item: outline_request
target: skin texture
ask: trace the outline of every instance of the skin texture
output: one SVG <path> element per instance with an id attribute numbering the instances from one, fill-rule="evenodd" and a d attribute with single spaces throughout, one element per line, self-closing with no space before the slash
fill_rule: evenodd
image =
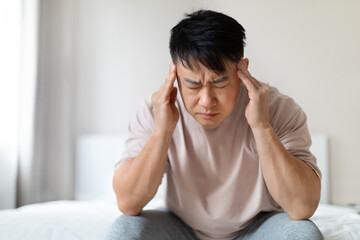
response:
<path id="1" fill-rule="evenodd" d="M 177 66 L 178 84 L 182 98 L 184 102 L 186 110 L 192 115 L 195 120 L 205 127 L 217 127 L 231 112 L 236 102 L 240 89 L 241 80 L 237 77 L 237 68 L 236 64 L 228 61 L 226 63 L 226 71 L 222 74 L 217 74 L 200 64 L 197 70 L 193 71 L 179 63 Z M 202 115 L 205 114 L 217 114 L 210 118 Z M 226 79 L 219 82 L 213 82 L 220 79 Z M 186 79 L 192 80 L 192 82 L 187 81 Z"/>
<path id="2" fill-rule="evenodd" d="M 237 65 L 238 70 L 237 72 L 238 76 L 244 83 L 248 91 L 249 99 L 250 99 L 245 111 L 245 115 L 254 135 L 257 147 L 265 182 L 271 195 L 288 214 L 294 220 L 308 219 L 313 215 L 320 201 L 320 196 L 321 184 L 320 180 L 310 166 L 293 156 L 287 151 L 274 132 L 269 121 L 269 87 L 256 80 L 248 71 L 248 64 L 245 60 L 241 59 Z"/>
<path id="3" fill-rule="evenodd" d="M 179 112 L 175 105 L 177 90 L 173 85 L 175 81 L 176 71 L 176 66 L 171 63 L 169 67 L 169 71 L 165 80 L 159 89 L 152 96 L 153 109 L 155 120 L 155 127 L 148 141 L 138 156 L 122 163 L 115 171 L 113 178 L 113 187 L 117 200 L 117 205 L 120 211 L 127 215 L 135 216 L 139 214 L 144 206 L 154 197 L 161 182 L 165 169 L 168 148 L 169 148 L 172 135 L 179 117 Z"/>
<path id="4" fill-rule="evenodd" d="M 159 90 L 152 95 L 153 110 L 155 119 L 155 131 L 163 132 L 168 134 L 173 132 L 179 119 L 179 112 L 175 105 L 176 98 L 177 94 L 177 88 L 173 86 L 176 78 L 176 65 L 170 63 L 168 76 L 162 85 Z"/>
<path id="5" fill-rule="evenodd" d="M 207 69 L 200 64 L 196 71 L 191 71 L 180 64 L 176 66 L 171 62 L 168 76 L 158 91 L 152 95 L 153 110 L 155 119 L 155 128 L 146 145 L 138 156 L 125 162 L 118 167 L 114 174 L 113 185 L 117 198 L 119 210 L 128 215 L 138 215 L 142 209 L 154 196 L 164 173 L 168 150 L 173 132 L 179 119 L 179 112 L 175 104 L 178 89 L 173 86 L 177 76 L 181 95 L 187 110 L 197 121 L 205 127 L 216 127 L 232 112 L 239 92 L 241 81 L 245 84 L 249 98 L 245 111 L 245 115 L 254 135 L 265 182 L 274 200 L 295 220 L 307 219 L 311 217 L 319 204 L 321 184 L 319 179 L 309 165 L 291 155 L 282 144 L 274 132 L 269 121 L 269 87 L 256 80 L 248 71 L 249 60 L 241 58 L 238 63 L 228 63 L 224 74 L 220 76 Z M 219 83 L 210 83 L 224 76 L 228 79 Z M 203 113 L 212 113 L 217 114 L 210 118 L 204 117 Z M 184 79 L 189 79 L 199 83 L 191 84 Z"/>

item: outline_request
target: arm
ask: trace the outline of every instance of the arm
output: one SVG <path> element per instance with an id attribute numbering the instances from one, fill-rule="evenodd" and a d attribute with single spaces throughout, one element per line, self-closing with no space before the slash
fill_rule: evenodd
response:
<path id="1" fill-rule="evenodd" d="M 154 197 L 161 182 L 165 169 L 167 157 L 167 151 L 170 144 L 171 137 L 159 133 L 153 132 L 146 145 L 138 156 L 123 163 L 115 170 L 113 181 L 113 187 L 116 194 L 118 207 L 124 213 L 128 215 L 138 215 L 144 206 Z"/>
<path id="2" fill-rule="evenodd" d="M 269 87 L 260 83 L 254 78 L 250 74 L 247 69 L 248 60 L 241 59 L 238 64 L 238 76 L 244 83 L 247 88 L 250 101 L 247 106 L 245 111 L 245 115 L 254 135 L 265 182 L 273 198 L 289 215 L 294 220 L 306 219 L 312 216 L 318 205 L 320 198 L 320 191 L 321 185 L 320 180 L 310 166 L 293 156 L 287 151 L 274 132 L 270 124 L 268 100 L 269 96 Z"/>
<path id="3" fill-rule="evenodd" d="M 320 197 L 320 189 L 321 187 L 320 180 L 311 167 L 304 162 L 291 155 L 284 147 L 270 126 L 270 128 L 264 129 L 254 129 L 253 131 L 257 147 L 262 170 L 266 184 L 275 201 L 279 203 L 292 219 L 296 220 L 307 219 L 313 215 L 319 203 Z"/>
<path id="4" fill-rule="evenodd" d="M 179 118 L 179 113 L 175 105 L 177 90 L 173 85 L 175 80 L 175 65 L 169 72 L 167 79 L 158 91 L 152 95 L 152 99 L 155 122 L 155 127 L 149 139 L 138 156 L 119 165 L 114 174 L 113 181 L 113 186 L 117 199 L 117 203 L 119 210 L 128 215 L 138 215 L 146 204 L 154 197 L 161 182 L 165 169 L 167 158 L 167 152 L 170 145 L 171 138 L 177 122 Z"/>

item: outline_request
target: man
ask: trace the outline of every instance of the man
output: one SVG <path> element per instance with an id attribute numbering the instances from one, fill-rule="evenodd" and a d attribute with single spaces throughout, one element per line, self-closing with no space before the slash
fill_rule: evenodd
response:
<path id="1" fill-rule="evenodd" d="M 292 99 L 282 94 L 276 89 L 255 79 L 248 71 L 249 59 L 243 58 L 245 34 L 244 28 L 232 18 L 218 12 L 201 10 L 188 15 L 171 30 L 170 51 L 172 59 L 168 76 L 158 91 L 153 94 L 151 101 L 142 106 L 129 126 L 130 134 L 124 155 L 117 165 L 114 175 L 113 184 L 119 209 L 124 213 L 113 225 L 107 239 L 323 239 L 320 231 L 308 218 L 312 216 L 320 202 L 321 174 L 316 164 L 316 160 L 309 150 L 311 142 L 306 122 L 306 115 Z M 141 211 L 154 196 L 165 172 L 167 176 L 166 210 Z M 180 95 L 174 84 L 176 78 Z"/>

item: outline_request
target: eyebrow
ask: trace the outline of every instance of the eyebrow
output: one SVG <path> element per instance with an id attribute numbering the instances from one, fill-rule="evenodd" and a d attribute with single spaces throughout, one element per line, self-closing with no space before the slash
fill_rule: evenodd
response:
<path id="1" fill-rule="evenodd" d="M 226 81 L 228 78 L 227 76 L 223 76 L 219 78 L 212 81 L 209 82 L 211 83 L 218 83 Z M 198 81 L 187 78 L 184 78 L 185 81 L 192 84 L 200 84 L 200 82 L 198 82 Z"/>

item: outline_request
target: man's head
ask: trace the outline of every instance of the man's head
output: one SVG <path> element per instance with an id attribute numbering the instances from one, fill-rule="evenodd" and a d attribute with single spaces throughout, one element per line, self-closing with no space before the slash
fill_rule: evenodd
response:
<path id="1" fill-rule="evenodd" d="M 218 12 L 200 10 L 188 15 L 171 30 L 170 47 L 170 52 L 172 60 L 177 67 L 177 79 L 183 101 L 187 110 L 198 122 L 204 126 L 216 126 L 222 122 L 231 112 L 236 102 L 240 88 L 240 81 L 236 73 L 236 65 L 244 54 L 245 36 L 245 30 L 237 21 L 230 17 Z"/>

